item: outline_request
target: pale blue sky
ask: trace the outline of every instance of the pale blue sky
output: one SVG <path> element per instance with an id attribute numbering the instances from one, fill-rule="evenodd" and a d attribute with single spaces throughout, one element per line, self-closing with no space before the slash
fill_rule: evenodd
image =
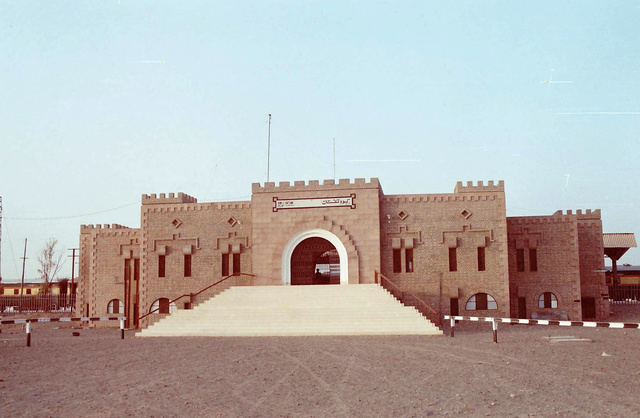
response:
<path id="1" fill-rule="evenodd" d="M 59 239 L 64 249 L 78 246 L 79 224 L 119 223 L 138 228 L 140 194 L 183 191 L 203 201 L 250 199 L 251 183 L 266 181 L 267 115 L 272 114 L 271 181 L 288 181 L 333 178 L 332 137 L 337 139 L 337 178 L 378 177 L 387 194 L 452 192 L 457 180 L 506 180 L 508 216 L 552 214 L 557 209 L 602 209 L 605 232 L 640 232 L 639 207 L 640 154 L 636 139 L 640 126 L 640 3 L 633 1 L 481 1 L 439 2 L 430 1 L 240 2 L 218 1 L 0 1 L 0 194 L 3 198 L 2 279 L 19 281 L 24 238 L 29 238 L 26 277 L 37 277 L 37 254 L 49 236 Z M 632 249 L 621 261 L 640 265 L 640 249 Z M 70 258 L 62 274 L 71 275 Z M 356 160 L 412 160 L 390 162 Z"/>

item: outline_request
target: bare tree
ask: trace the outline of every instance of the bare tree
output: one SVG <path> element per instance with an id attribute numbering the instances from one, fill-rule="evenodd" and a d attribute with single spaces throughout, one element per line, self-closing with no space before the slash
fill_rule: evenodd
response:
<path id="1" fill-rule="evenodd" d="M 45 294 L 49 293 L 51 283 L 55 281 L 57 274 L 59 273 L 64 262 L 64 253 L 58 247 L 58 240 L 51 238 L 46 242 L 44 247 L 38 255 L 38 261 L 40 265 L 38 271 L 43 281 L 43 289 Z"/>

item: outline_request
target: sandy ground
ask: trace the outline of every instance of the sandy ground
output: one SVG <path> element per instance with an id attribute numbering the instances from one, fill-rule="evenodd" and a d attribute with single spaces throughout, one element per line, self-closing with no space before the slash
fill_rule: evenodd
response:
<path id="1" fill-rule="evenodd" d="M 186 338 L 134 338 L 134 331 L 127 331 L 125 340 L 119 339 L 119 330 L 55 328 L 62 324 L 33 324 L 32 347 L 25 347 L 25 335 L 20 327 L 4 327 L 0 337 L 0 416 L 244 416 L 431 416 L 456 415 L 479 416 L 640 416 L 640 330 L 598 329 L 512 325 L 500 325 L 498 345 L 493 343 L 490 323 L 463 323 L 457 324 L 455 337 L 380 337 Z M 593 339 L 592 343 L 551 343 L 545 336 L 569 336 Z M 611 320 L 640 321 L 639 307 L 621 311 Z M 79 331 L 81 335 L 73 338 L 72 331 Z"/>

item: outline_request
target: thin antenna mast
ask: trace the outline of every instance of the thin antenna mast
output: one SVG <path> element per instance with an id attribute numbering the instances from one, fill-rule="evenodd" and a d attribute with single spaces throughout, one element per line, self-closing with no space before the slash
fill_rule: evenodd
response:
<path id="1" fill-rule="evenodd" d="M 336 142 L 334 137 L 333 139 L 333 174 L 334 182 L 336 179 Z"/>
<path id="2" fill-rule="evenodd" d="M 268 114 L 268 152 L 267 171 L 267 182 L 269 182 L 270 166 L 270 136 L 271 118 L 271 114 Z"/>
<path id="3" fill-rule="evenodd" d="M 2 280 L 2 276 L 1 261 L 2 259 L 1 255 L 1 251 L 2 231 L 2 196 L 0 196 L 0 283 Z"/>

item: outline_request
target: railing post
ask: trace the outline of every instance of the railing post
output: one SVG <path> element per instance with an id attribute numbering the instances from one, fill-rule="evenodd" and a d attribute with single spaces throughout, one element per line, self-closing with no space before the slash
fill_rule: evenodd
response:
<path id="1" fill-rule="evenodd" d="M 125 332 L 125 320 L 124 318 L 120 318 L 120 335 L 121 339 L 124 339 Z"/>
<path id="2" fill-rule="evenodd" d="M 28 320 L 26 323 L 26 346 L 29 347 L 31 346 L 31 324 Z"/>
<path id="3" fill-rule="evenodd" d="M 498 343 L 497 337 L 498 323 L 496 319 L 494 317 L 492 320 L 493 337 L 493 341 L 494 343 Z"/>
<path id="4" fill-rule="evenodd" d="M 450 337 L 452 337 L 453 339 L 454 336 L 455 320 L 453 316 L 450 316 Z"/>

